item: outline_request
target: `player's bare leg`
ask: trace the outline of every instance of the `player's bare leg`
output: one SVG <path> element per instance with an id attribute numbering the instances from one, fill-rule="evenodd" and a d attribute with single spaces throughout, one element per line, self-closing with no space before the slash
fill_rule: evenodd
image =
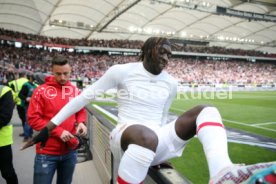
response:
<path id="1" fill-rule="evenodd" d="M 176 122 L 176 132 L 179 137 L 184 140 L 192 138 L 196 133 L 203 146 L 206 157 L 208 164 L 210 176 L 210 184 L 214 184 L 219 183 L 219 184 L 230 183 L 236 184 L 237 183 L 248 183 L 252 184 L 259 183 L 270 183 L 268 184 L 276 183 L 276 162 L 264 163 L 260 163 L 246 166 L 232 163 L 228 155 L 227 140 L 226 132 L 222 123 L 221 117 L 218 111 L 215 107 L 207 106 L 197 106 L 185 112 L 182 116 L 180 116 Z"/>
<path id="2" fill-rule="evenodd" d="M 155 156 L 155 152 L 158 144 L 158 138 L 156 134 L 150 129 L 142 125 L 132 125 L 127 128 L 123 133 L 121 139 L 121 148 L 125 151 L 120 163 L 118 171 L 118 177 L 117 179 L 118 183 L 141 183 L 147 175 L 148 169 Z"/>

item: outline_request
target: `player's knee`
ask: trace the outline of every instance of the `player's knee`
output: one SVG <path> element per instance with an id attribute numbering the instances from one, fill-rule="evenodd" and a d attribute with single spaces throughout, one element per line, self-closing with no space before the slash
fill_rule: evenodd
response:
<path id="1" fill-rule="evenodd" d="M 212 105 L 198 105 L 186 112 L 176 121 L 176 125 L 175 127 L 176 133 L 180 138 L 184 140 L 188 140 L 193 137 L 196 133 L 197 121 L 198 116 L 206 109 L 213 107 Z"/>
<path id="2" fill-rule="evenodd" d="M 217 108 L 213 106 L 208 104 L 201 104 L 203 105 L 199 105 L 195 107 L 198 111 L 199 114 L 203 109 L 211 107 L 215 108 Z"/>
<path id="3" fill-rule="evenodd" d="M 155 132 L 148 128 L 144 126 L 138 125 L 132 125 L 126 129 L 122 135 L 121 142 L 122 149 L 125 150 L 127 149 L 128 145 L 133 144 L 135 144 L 149 149 L 155 152 L 158 144 L 158 137 Z"/>
<path id="4" fill-rule="evenodd" d="M 140 133 L 140 137 L 138 145 L 142 146 L 151 150 L 155 152 L 158 144 L 158 138 L 156 134 L 153 131 L 149 130 L 145 130 L 147 131 L 143 131 Z"/>

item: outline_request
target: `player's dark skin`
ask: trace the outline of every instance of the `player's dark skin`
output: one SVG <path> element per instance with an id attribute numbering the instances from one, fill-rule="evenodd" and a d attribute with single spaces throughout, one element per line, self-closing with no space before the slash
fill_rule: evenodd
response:
<path id="1" fill-rule="evenodd" d="M 143 61 L 144 68 L 149 72 L 155 75 L 159 75 L 168 63 L 171 53 L 171 46 L 170 42 L 166 39 L 158 38 L 161 40 L 151 40 L 150 46 L 145 47 L 141 50 L 145 52 L 144 53 L 141 58 Z M 121 146 L 124 151 L 126 150 L 129 144 L 136 144 L 149 149 L 155 152 L 158 144 L 158 138 L 156 134 L 150 129 L 145 126 L 136 124 L 138 125 L 132 125 L 126 128 L 122 135 L 121 140 Z M 201 105 L 202 106 L 197 106 L 189 110 L 179 117 L 176 121 L 175 127 L 176 133 L 182 140 L 187 140 L 193 137 L 196 133 L 196 119 L 198 115 L 205 106 Z M 42 140 L 47 141 L 47 130 L 48 128 L 48 134 L 57 126 L 50 121 L 46 125 L 47 129 L 41 131 L 40 138 L 27 143 L 22 149 L 24 149 Z"/>
<path id="2" fill-rule="evenodd" d="M 126 150 L 129 144 L 136 144 L 149 149 L 155 152 L 157 148 L 158 142 L 158 138 L 156 134 L 150 129 L 145 126 L 141 125 L 132 125 L 127 128 L 123 133 L 121 139 L 121 146 L 124 151 Z M 155 75 L 159 75 L 168 63 L 171 53 L 171 46 L 168 40 L 163 40 L 160 44 L 155 46 L 152 50 L 149 57 L 144 56 L 143 63 L 144 66 L 147 71 Z M 183 114 L 177 119 L 175 128 L 178 136 L 183 140 L 187 140 L 193 137 L 196 133 L 196 119 L 198 115 L 205 106 L 196 106 Z"/>

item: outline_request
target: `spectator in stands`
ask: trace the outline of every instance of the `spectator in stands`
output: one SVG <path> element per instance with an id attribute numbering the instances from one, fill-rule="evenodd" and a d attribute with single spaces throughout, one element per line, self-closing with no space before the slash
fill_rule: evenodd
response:
<path id="1" fill-rule="evenodd" d="M 27 117 L 27 112 L 30 100 L 34 90 L 35 90 L 37 86 L 34 82 L 34 78 L 33 74 L 29 73 L 27 76 L 28 82 L 24 83 L 21 90 L 20 89 L 19 96 L 22 101 L 22 104 L 25 110 L 26 117 Z M 30 127 L 28 123 L 27 118 L 24 126 L 24 139 L 23 141 L 25 142 L 31 138 L 32 138 L 33 132 L 32 128 Z"/>
<path id="2" fill-rule="evenodd" d="M 203 146 L 209 168 L 211 183 L 219 183 L 224 179 L 228 179 L 225 175 L 234 172 L 246 172 L 248 170 L 253 171 L 247 174 L 253 175 L 263 169 L 271 166 L 276 163 L 265 163 L 257 165 L 247 166 L 237 166 L 232 163 L 228 155 L 227 140 L 226 132 L 220 114 L 216 108 L 211 106 L 197 106 L 189 110 L 172 122 L 167 123 L 167 115 L 172 102 L 176 94 L 177 82 L 173 77 L 163 70 L 168 64 L 171 53 L 171 45 L 167 38 L 151 37 L 143 45 L 140 59 L 144 62 L 140 63 L 130 63 L 122 65 L 116 65 L 110 68 L 100 79 L 87 89 L 80 95 L 71 101 L 54 117 L 47 124 L 38 135 L 31 141 L 26 144 L 23 148 L 34 143 L 41 142 L 48 144 L 47 140 L 50 132 L 56 130 L 62 122 L 90 102 L 96 95 L 101 94 L 108 89 L 115 88 L 119 91 L 117 94 L 119 111 L 118 124 L 115 129 L 111 132 L 110 139 L 110 146 L 115 159 L 115 167 L 119 160 L 117 183 L 122 184 L 132 183 L 133 184 L 142 183 L 146 176 L 150 166 L 157 165 L 173 157 L 181 156 L 184 149 L 189 139 L 197 135 Z M 235 183 L 241 183 L 248 179 L 248 177 L 237 177 Z"/>
<path id="3" fill-rule="evenodd" d="M 6 180 L 7 184 L 18 184 L 18 179 L 13 166 L 12 146 L 13 140 L 12 134 L 13 132 L 13 128 L 11 124 L 10 125 L 10 121 L 12 117 L 14 105 L 15 105 L 13 99 L 12 90 L 7 86 L 0 85 L 0 170 L 3 178 Z"/>
<path id="4" fill-rule="evenodd" d="M 26 73 L 24 71 L 20 71 L 19 74 L 19 78 L 16 79 L 11 81 L 8 83 L 11 88 L 12 88 L 15 102 L 16 104 L 18 114 L 21 121 L 22 126 L 23 130 L 23 133 L 20 134 L 20 136 L 24 136 L 24 128 L 26 120 L 26 116 L 25 109 L 23 105 L 21 100 L 18 95 L 19 95 L 20 90 L 21 90 L 24 83 L 28 81 L 28 79 L 26 77 Z"/>
<path id="5" fill-rule="evenodd" d="M 86 117 L 85 109 L 81 108 L 61 123 L 63 124 L 52 132 L 46 145 L 37 144 L 35 161 L 34 166 L 34 184 L 51 184 L 55 171 L 57 171 L 57 184 L 71 184 L 76 161 L 76 150 L 79 144 L 79 140 L 75 135 L 85 136 L 87 132 L 87 129 L 85 125 Z M 71 67 L 68 63 L 68 60 L 63 57 L 58 56 L 53 58 L 52 63 L 52 70 L 53 76 L 46 76 L 45 83 L 36 88 L 29 103 L 28 114 L 28 124 L 35 130 L 40 131 L 53 116 L 74 97 L 79 94 L 80 91 L 70 83 L 69 79 L 71 71 Z"/>
<path id="6" fill-rule="evenodd" d="M 166 70 L 170 73 L 182 83 L 214 84 L 226 82 L 232 84 L 247 84 L 251 85 L 255 84 L 259 85 L 276 83 L 276 64 L 272 62 L 268 63 L 262 62 L 253 63 L 248 61 L 226 60 L 228 61 L 216 61 L 204 59 L 188 58 L 186 57 L 176 56 L 171 59 Z M 4 53 L 2 57 L 0 54 L 0 64 L 3 63 L 7 68 L 3 74 L 5 81 L 10 81 L 13 77 L 13 73 L 7 73 L 8 70 L 13 71 L 15 67 L 19 67 L 18 70 L 27 69 L 34 72 L 38 70 L 46 73 L 51 71 L 51 66 L 49 61 L 56 55 L 56 52 L 51 52 L 34 48 L 25 48 L 1 47 L 0 43 L 0 52 Z M 72 67 L 72 77 L 76 78 L 86 76 L 93 81 L 101 77 L 106 70 L 111 66 L 117 64 L 122 64 L 137 61 L 136 56 L 111 55 L 103 54 L 100 55 L 91 53 L 91 54 L 76 53 L 62 52 L 63 55 L 68 58 L 69 62 Z M 14 59 L 15 54 L 17 58 L 21 58 L 19 63 L 18 59 Z"/>
<path id="7" fill-rule="evenodd" d="M 125 48 L 140 49 L 144 42 L 137 40 L 116 40 L 118 39 L 112 40 L 97 40 L 77 39 L 59 38 L 55 38 L 38 35 L 21 33 L 19 32 L 7 30 L 0 28 L 0 39 L 3 39 L 5 41 L 12 41 L 16 40 L 23 43 L 29 43 L 30 41 L 34 44 L 48 46 L 56 44 L 61 44 L 65 47 L 76 46 L 104 47 L 113 48 Z M 211 46 L 199 46 L 193 45 L 189 46 L 184 42 L 181 44 L 177 42 L 177 47 L 174 47 L 175 50 L 179 51 L 199 53 L 211 53 L 224 54 L 243 55 L 254 56 L 275 57 L 275 53 L 271 54 L 255 50 L 251 50 L 233 49 L 215 46 L 209 47 Z M 1 55 L 1 50 L 0 53 Z"/>

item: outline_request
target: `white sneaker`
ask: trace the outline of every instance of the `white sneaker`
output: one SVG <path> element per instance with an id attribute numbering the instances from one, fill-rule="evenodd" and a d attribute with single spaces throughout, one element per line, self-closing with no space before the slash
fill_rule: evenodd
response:
<path id="1" fill-rule="evenodd" d="M 267 163 L 259 163 L 257 164 L 244 166 L 240 165 L 236 165 L 230 166 L 226 168 L 221 171 L 214 177 L 209 181 L 209 184 L 262 184 L 276 184 L 276 162 L 269 162 Z"/>

